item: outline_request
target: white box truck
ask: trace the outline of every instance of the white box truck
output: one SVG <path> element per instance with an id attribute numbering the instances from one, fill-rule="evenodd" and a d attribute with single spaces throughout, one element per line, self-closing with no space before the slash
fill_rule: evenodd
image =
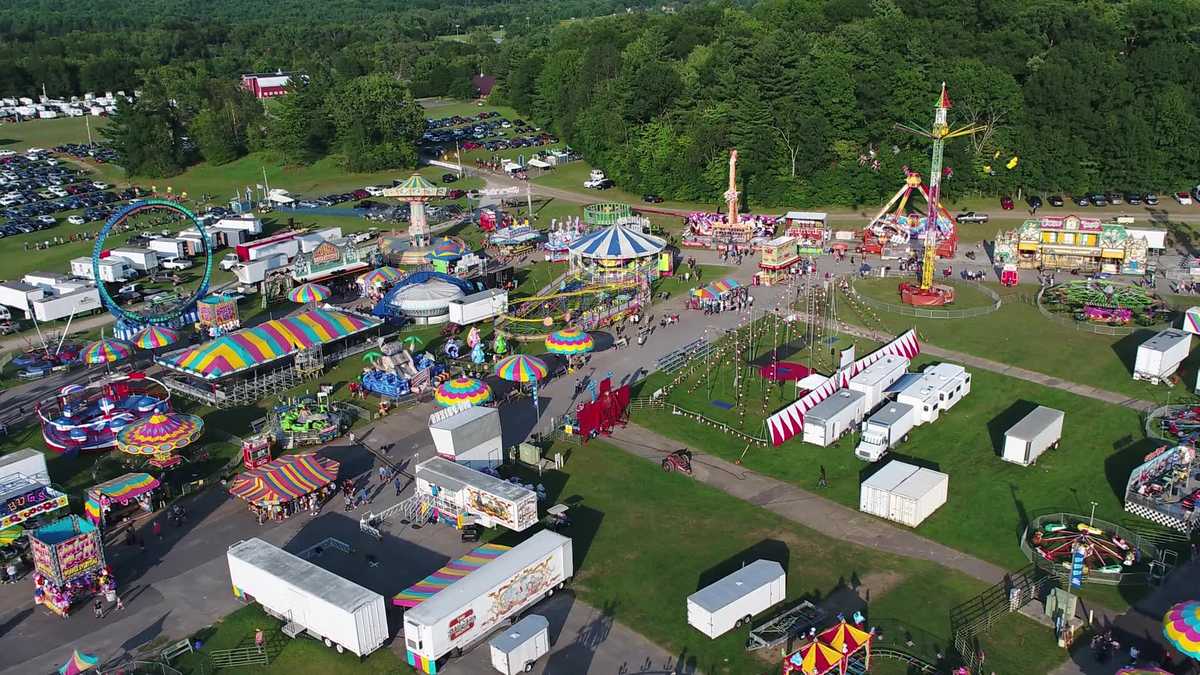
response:
<path id="1" fill-rule="evenodd" d="M 883 401 L 886 389 L 898 380 L 905 374 L 911 361 L 903 356 L 887 354 L 861 371 L 851 379 L 848 385 L 850 389 L 862 392 L 865 396 L 864 409 L 868 411 L 873 410 Z"/>
<path id="2" fill-rule="evenodd" d="M 758 560 L 688 596 L 686 606 L 688 623 L 709 637 L 714 639 L 734 628 L 749 623 L 752 617 L 783 601 L 786 595 L 786 572 L 778 562 L 767 560 Z"/>
<path id="3" fill-rule="evenodd" d="M 281 253 L 273 255 L 266 256 L 242 263 L 233 267 L 233 271 L 240 284 L 254 284 L 262 282 L 270 271 L 284 267 L 288 265 L 289 259 L 287 255 Z"/>
<path id="4" fill-rule="evenodd" d="M 1170 378 L 1186 358 L 1190 350 L 1191 333 L 1176 329 L 1168 329 L 1158 333 L 1140 345 L 1137 351 L 1133 376 L 1134 380 L 1147 380 L 1156 385 Z"/>
<path id="5" fill-rule="evenodd" d="M 459 325 L 466 325 L 496 317 L 506 312 L 508 307 L 508 295 L 505 289 L 491 289 L 449 301 L 449 321 Z"/>
<path id="6" fill-rule="evenodd" d="M 860 442 L 854 454 L 862 460 L 870 462 L 878 461 L 891 449 L 907 438 L 915 423 L 915 416 L 913 406 L 904 403 L 888 402 L 863 424 Z"/>
<path id="7" fill-rule="evenodd" d="M 1003 460 L 1027 466 L 1035 462 L 1038 457 L 1048 449 L 1057 446 L 1060 439 L 1065 415 L 1063 411 L 1042 406 L 1038 406 L 1005 432 L 1005 438 L 1002 456 Z"/>
<path id="8" fill-rule="evenodd" d="M 531 671 L 535 660 L 549 652 L 549 622 L 544 616 L 534 614 L 526 617 L 498 635 L 489 642 L 491 663 L 496 670 L 506 675 L 517 675 L 518 673 Z"/>
<path id="9" fill-rule="evenodd" d="M 804 416 L 803 441 L 823 447 L 826 447 L 836 442 L 842 434 L 855 428 L 865 413 L 865 394 L 851 389 L 843 389 L 836 392 L 809 410 Z"/>
<path id="10" fill-rule="evenodd" d="M 248 597 L 261 604 L 267 612 L 285 621 L 284 633 L 293 636 L 305 631 L 339 652 L 346 650 L 363 657 L 376 650 L 390 637 L 384 600 L 381 595 L 343 578 L 260 539 L 241 540 L 228 548 L 227 556 L 232 586 L 239 597 Z"/>
<path id="11" fill-rule="evenodd" d="M 439 660 L 456 650 L 462 650 L 486 636 L 504 621 L 516 615 L 564 586 L 566 581 L 573 576 L 573 555 L 571 539 L 548 530 L 542 530 L 527 540 L 451 584 L 406 612 L 404 618 L 404 636 L 408 664 L 426 673 L 437 673 Z"/>
<path id="12" fill-rule="evenodd" d="M 493 468 L 503 463 L 502 430 L 499 409 L 461 404 L 432 414 L 429 419 L 429 429 L 438 455 L 474 469 Z"/>

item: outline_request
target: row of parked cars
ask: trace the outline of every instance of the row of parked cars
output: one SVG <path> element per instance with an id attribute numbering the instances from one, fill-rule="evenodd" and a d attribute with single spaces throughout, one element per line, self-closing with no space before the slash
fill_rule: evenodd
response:
<path id="1" fill-rule="evenodd" d="M 457 115 L 441 118 L 427 118 L 425 121 L 426 129 L 431 130 L 458 126 L 469 123 L 501 117 L 499 113 L 495 111 L 482 111 L 474 115 L 465 116 Z"/>
<path id="2" fill-rule="evenodd" d="M 1075 195 L 1068 198 L 1078 207 L 1103 207 L 1127 204 L 1133 206 L 1157 206 L 1160 200 L 1156 193 L 1113 192 L 1099 192 Z M 1176 192 L 1172 196 L 1179 205 L 1189 205 L 1200 202 L 1200 184 L 1191 191 Z M 1060 195 L 1050 195 L 1044 199 L 1051 207 L 1063 207 L 1067 201 Z M 1037 195 L 1031 195 L 1026 198 L 1027 205 L 1034 210 L 1043 207 L 1043 198 Z M 1007 195 L 1000 198 L 1001 207 L 1005 210 L 1012 210 L 1014 206 L 1013 199 Z M 966 222 L 972 222 L 969 218 Z"/>
<path id="3" fill-rule="evenodd" d="M 118 161 L 118 153 L 109 146 L 98 144 L 83 144 L 70 143 L 53 147 L 54 152 L 67 155 L 84 160 L 90 160 L 100 164 Z"/>

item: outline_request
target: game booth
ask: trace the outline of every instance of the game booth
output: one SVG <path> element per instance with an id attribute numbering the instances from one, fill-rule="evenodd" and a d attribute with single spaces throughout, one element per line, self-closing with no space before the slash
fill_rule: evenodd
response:
<path id="1" fill-rule="evenodd" d="M 1200 498 L 1200 466 L 1195 448 L 1187 444 L 1171 447 L 1164 446 L 1147 455 L 1142 463 L 1132 471 L 1127 483 L 1124 502 L 1125 510 L 1163 526 L 1189 535 L 1197 529 L 1200 519 L 1197 509 L 1197 502 Z"/>
<path id="2" fill-rule="evenodd" d="M 831 238 L 831 230 L 825 212 L 813 212 L 791 211 L 784 215 L 785 236 L 796 240 L 797 253 L 801 255 L 814 256 L 823 254 Z"/>
<path id="3" fill-rule="evenodd" d="M 519 224 L 497 229 L 488 235 L 488 240 L 491 245 L 496 247 L 502 256 L 517 256 L 535 249 L 543 234 L 537 230 L 526 220 Z"/>
<path id="4" fill-rule="evenodd" d="M 128 473 L 87 489 L 84 510 L 85 515 L 92 523 L 101 528 L 109 528 L 122 522 L 154 511 L 153 493 L 160 485 L 160 481 L 152 475 L 145 473 Z"/>
<path id="5" fill-rule="evenodd" d="M 819 633 L 812 639 L 785 657 L 782 670 L 783 675 L 825 675 L 831 673 L 842 675 L 870 672 L 871 650 L 874 634 L 863 630 L 841 619 L 841 621 Z"/>
<path id="6" fill-rule="evenodd" d="M 732 277 L 726 277 L 714 281 L 702 287 L 693 290 L 687 306 L 691 309 L 702 309 L 710 305 L 730 298 L 740 293 L 745 293 L 746 289 Z"/>
<path id="7" fill-rule="evenodd" d="M 237 329 L 241 327 L 237 301 L 233 296 L 221 294 L 214 294 L 198 300 L 196 305 L 197 319 L 195 327 L 199 334 L 215 338 Z"/>
<path id="8" fill-rule="evenodd" d="M 802 262 L 803 258 L 800 248 L 800 240 L 791 236 L 783 236 L 771 240 L 763 244 L 760 248 L 761 259 L 759 265 L 760 271 L 755 273 L 753 280 L 754 285 L 770 286 L 784 282 L 791 276 L 793 267 Z"/>
<path id="9" fill-rule="evenodd" d="M 34 568 L 34 602 L 63 617 L 68 616 L 73 605 L 96 594 L 114 590 L 115 584 L 106 566 L 103 544 L 99 528 L 94 524 L 76 515 L 71 515 L 28 533 Z"/>
<path id="10" fill-rule="evenodd" d="M 588 391 L 591 395 L 591 400 L 577 405 L 573 413 L 566 416 L 564 423 L 564 432 L 571 434 L 577 434 L 583 444 L 599 435 L 609 435 L 616 426 L 624 426 L 628 420 L 628 409 L 631 393 L 628 383 L 613 390 L 611 379 L 605 378 L 596 385 L 592 385 Z"/>
<path id="11" fill-rule="evenodd" d="M 241 473 L 230 483 L 229 493 L 247 502 L 251 510 L 262 518 L 282 519 L 303 508 L 298 502 L 305 498 L 314 499 L 323 504 L 336 490 L 336 482 L 340 465 L 338 461 L 310 453 L 281 456 L 251 470 Z"/>
<path id="12" fill-rule="evenodd" d="M 633 279 L 653 280 L 659 276 L 659 256 L 667 246 L 664 240 L 628 226 L 623 221 L 578 238 L 569 245 L 569 259 L 571 272 L 581 278 L 595 282 L 623 281 Z"/>

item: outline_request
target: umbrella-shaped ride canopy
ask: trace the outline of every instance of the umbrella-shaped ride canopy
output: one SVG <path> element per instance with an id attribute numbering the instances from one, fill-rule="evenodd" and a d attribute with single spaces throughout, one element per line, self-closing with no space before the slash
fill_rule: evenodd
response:
<path id="1" fill-rule="evenodd" d="M 88 345 L 81 356 L 85 363 L 93 365 L 104 364 L 119 361 L 131 357 L 134 348 L 127 342 L 110 338 L 103 338 Z"/>
<path id="2" fill-rule="evenodd" d="M 328 299 L 332 294 L 331 290 L 326 286 L 314 283 L 306 283 L 292 289 L 288 294 L 288 299 L 298 304 L 318 303 Z"/>
<path id="3" fill-rule="evenodd" d="M 492 398 L 492 392 L 489 386 L 480 380 L 463 376 L 445 381 L 437 387 L 434 394 L 436 402 L 447 407 L 461 403 L 468 403 L 472 405 L 478 405 L 486 402 Z"/>
<path id="4" fill-rule="evenodd" d="M 1200 660 L 1200 601 L 1185 601 L 1172 606 L 1165 615 L 1163 621 L 1163 633 L 1167 640 L 1178 650 L 1185 655 L 1193 659 Z"/>
<path id="5" fill-rule="evenodd" d="M 526 383 L 535 382 L 545 377 L 549 372 L 546 363 L 538 358 L 522 354 L 515 354 L 499 361 L 495 368 L 495 374 L 502 379 L 513 382 Z"/>
<path id="6" fill-rule="evenodd" d="M 74 650 L 71 658 L 58 669 L 59 675 L 75 675 L 95 668 L 99 664 L 99 659 L 97 656 L 84 653 L 78 650 Z"/>
<path id="7" fill-rule="evenodd" d="M 569 327 L 551 333 L 546 337 L 545 342 L 546 349 L 550 353 L 566 355 L 576 355 L 591 352 L 594 348 L 594 341 L 590 334 L 574 327 Z"/>
<path id="8" fill-rule="evenodd" d="M 466 251 L 466 247 L 458 241 L 448 238 L 443 238 L 435 242 L 432 251 L 426 257 L 431 260 L 453 261 L 462 258 Z"/>
<path id="9" fill-rule="evenodd" d="M 120 451 L 134 455 L 154 455 L 169 454 L 194 442 L 200 437 L 203 431 L 203 420 L 195 416 L 171 412 L 167 413 L 155 413 L 124 428 L 117 436 L 117 446 Z"/>
<path id="10" fill-rule="evenodd" d="M 357 283 L 364 288 L 371 288 L 384 285 L 398 281 L 403 276 L 399 271 L 392 267 L 388 266 L 383 266 L 367 272 L 361 275 L 357 279 Z"/>
<path id="11" fill-rule="evenodd" d="M 179 332 L 169 328 L 154 325 L 150 325 L 143 328 L 136 333 L 133 338 L 133 344 L 137 347 L 146 350 L 150 350 L 165 347 L 173 344 L 179 341 L 180 336 Z"/>

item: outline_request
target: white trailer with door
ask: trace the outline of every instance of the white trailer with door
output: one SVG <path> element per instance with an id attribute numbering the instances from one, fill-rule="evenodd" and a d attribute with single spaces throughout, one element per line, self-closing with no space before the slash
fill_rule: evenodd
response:
<path id="1" fill-rule="evenodd" d="M 804 416 L 803 441 L 823 447 L 826 447 L 836 442 L 842 434 L 855 428 L 865 415 L 865 393 L 850 389 L 843 389 L 836 392 L 809 410 Z"/>
<path id="2" fill-rule="evenodd" d="M 860 511 L 868 513 L 912 527 L 916 527 L 945 503 L 948 497 L 948 475 L 934 470 L 892 460 L 860 485 Z"/>
<path id="3" fill-rule="evenodd" d="M 286 622 L 282 632 L 293 637 L 304 631 L 340 652 L 346 650 L 363 657 L 378 649 L 390 636 L 383 596 L 378 594 L 260 539 L 255 538 L 238 542 L 229 547 L 227 556 L 232 586 L 237 596 L 260 603 L 268 613 Z"/>
<path id="4" fill-rule="evenodd" d="M 854 454 L 861 459 L 870 462 L 878 461 L 890 450 L 906 439 L 915 424 L 915 412 L 912 406 L 904 403 L 888 402 L 863 424 L 860 442 Z"/>
<path id="5" fill-rule="evenodd" d="M 447 459 L 474 469 L 493 468 L 503 463 L 502 431 L 499 412 L 496 408 L 459 404 L 432 414 L 429 418 L 429 429 L 438 455 Z"/>
<path id="6" fill-rule="evenodd" d="M 508 292 L 503 289 L 490 289 L 448 301 L 449 321 L 459 325 L 466 325 L 493 318 L 505 313 L 508 308 Z"/>
<path id="7" fill-rule="evenodd" d="M 435 456 L 418 464 L 415 471 L 417 493 L 430 496 L 439 512 L 449 515 L 472 517 L 483 527 L 503 526 L 514 531 L 523 531 L 537 523 L 537 494 L 533 491 L 447 459 Z"/>
<path id="8" fill-rule="evenodd" d="M 1154 385 L 1171 378 L 1186 358 L 1190 350 L 1191 333 L 1176 329 L 1168 329 L 1158 333 L 1140 345 L 1136 354 L 1133 378 L 1137 380 L 1148 380 Z"/>
<path id="9" fill-rule="evenodd" d="M 0 483 L 9 478 L 22 477 L 49 484 L 50 480 L 45 456 L 43 452 L 30 448 L 26 448 L 0 456 Z"/>
<path id="10" fill-rule="evenodd" d="M 850 389 L 861 392 L 865 395 L 864 408 L 867 412 L 873 410 L 884 400 L 886 389 L 906 373 L 910 363 L 909 359 L 899 355 L 887 354 L 864 369 L 852 378 L 848 385 Z"/>
<path id="11" fill-rule="evenodd" d="M 543 616 L 534 614 L 526 617 L 504 631 L 489 642 L 489 647 L 491 662 L 494 668 L 505 675 L 516 675 L 521 672 L 530 672 L 535 661 L 549 652 L 549 621 Z"/>
<path id="12" fill-rule="evenodd" d="M 915 423 L 917 425 L 936 421 L 942 412 L 948 411 L 970 392 L 972 379 L 970 374 L 962 366 L 948 363 L 939 363 L 928 368 L 915 377 L 907 376 L 900 379 L 893 388 L 896 392 L 896 400 L 913 406 Z"/>
<path id="13" fill-rule="evenodd" d="M 451 584 L 406 612 L 404 616 L 404 640 L 409 664 L 427 673 L 437 672 L 439 661 L 452 652 L 461 652 L 507 620 L 563 587 L 573 575 L 573 553 L 570 539 L 549 530 L 542 530 L 527 540 Z"/>
<path id="14" fill-rule="evenodd" d="M 686 606 L 688 623 L 713 639 L 733 629 L 749 623 L 754 616 L 783 601 L 786 596 L 786 572 L 778 562 L 767 560 L 758 560 L 688 596 Z"/>
<path id="15" fill-rule="evenodd" d="M 1005 438 L 1002 456 L 1003 460 L 1027 466 L 1035 462 L 1040 455 L 1052 447 L 1056 447 L 1061 437 L 1065 412 L 1043 406 L 1038 406 L 1005 432 Z"/>

